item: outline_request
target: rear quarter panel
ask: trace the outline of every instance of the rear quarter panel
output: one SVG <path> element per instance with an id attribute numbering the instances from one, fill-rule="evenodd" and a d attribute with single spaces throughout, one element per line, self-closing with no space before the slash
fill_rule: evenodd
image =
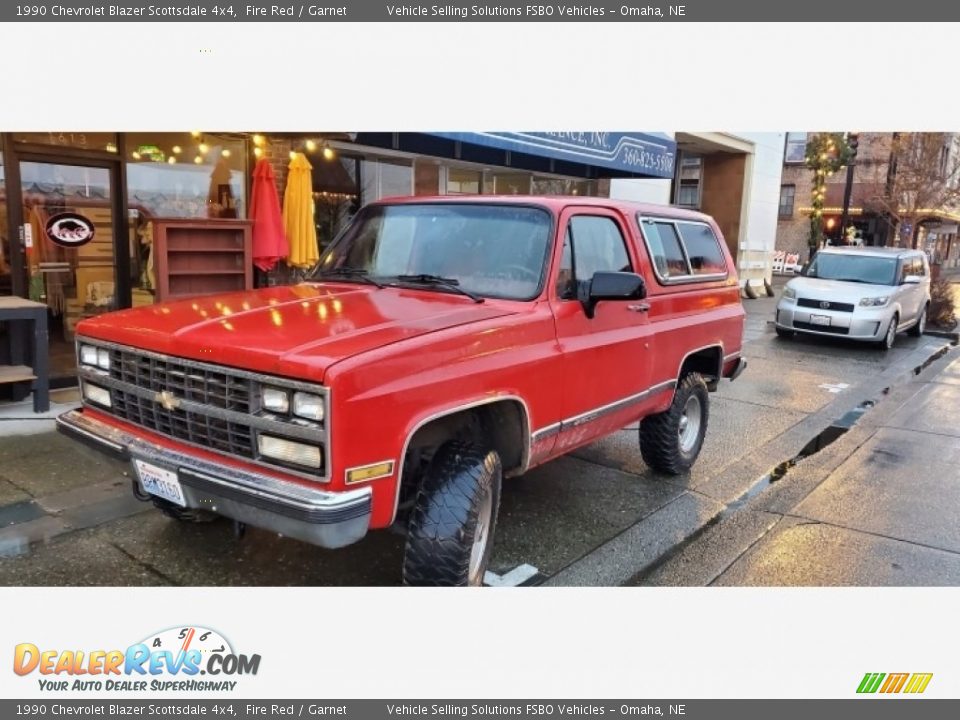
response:
<path id="1" fill-rule="evenodd" d="M 742 304 L 735 262 L 729 251 L 722 233 L 713 219 L 703 215 L 695 219 L 709 225 L 719 242 L 719 246 L 726 263 L 727 277 L 714 280 L 682 282 L 674 284 L 663 282 L 655 272 L 648 247 L 639 228 L 638 216 L 634 214 L 629 223 L 641 262 L 641 269 L 647 284 L 650 322 L 655 325 L 655 364 L 650 384 L 678 378 L 683 361 L 689 354 L 708 347 L 720 347 L 723 356 L 722 375 L 731 373 L 742 348 L 745 314 Z M 668 395 L 654 412 L 664 411 L 672 400 Z M 664 217 L 681 221 L 693 218 L 665 214 Z"/>

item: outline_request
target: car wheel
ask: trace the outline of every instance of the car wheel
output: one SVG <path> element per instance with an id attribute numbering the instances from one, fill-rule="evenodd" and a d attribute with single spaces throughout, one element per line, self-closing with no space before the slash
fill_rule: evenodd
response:
<path id="1" fill-rule="evenodd" d="M 928 311 L 928 305 L 925 305 L 916 324 L 910 328 L 909 333 L 911 336 L 918 337 L 922 336 L 926 328 L 927 315 Z"/>
<path id="2" fill-rule="evenodd" d="M 893 346 L 895 342 L 899 320 L 898 315 L 894 314 L 891 319 L 884 337 L 879 343 L 880 348 L 885 351 L 890 350 Z"/>
<path id="3" fill-rule="evenodd" d="M 463 441 L 450 441 L 438 449 L 426 470 L 410 516 L 404 559 L 403 578 L 404 585 L 427 586 L 482 586 L 492 549 L 492 540 L 496 524 L 502 478 L 502 465 L 498 453 Z"/>
<path id="4" fill-rule="evenodd" d="M 792 339 L 795 335 L 794 331 L 788 330 L 777 326 L 775 329 L 777 336 L 784 339 Z"/>
<path id="5" fill-rule="evenodd" d="M 646 463 L 655 470 L 672 475 L 682 474 L 690 469 L 697 458 L 701 449 L 707 428 L 709 412 L 709 398 L 707 384 L 700 374 L 692 373 L 683 377 L 677 388 L 671 407 L 664 412 L 642 419 L 639 432 L 641 455 Z"/>
<path id="6" fill-rule="evenodd" d="M 179 522 L 195 524 L 209 523 L 222 519 L 221 515 L 203 510 L 182 507 L 161 498 L 152 497 L 151 500 L 156 508 L 160 510 L 166 516 Z"/>

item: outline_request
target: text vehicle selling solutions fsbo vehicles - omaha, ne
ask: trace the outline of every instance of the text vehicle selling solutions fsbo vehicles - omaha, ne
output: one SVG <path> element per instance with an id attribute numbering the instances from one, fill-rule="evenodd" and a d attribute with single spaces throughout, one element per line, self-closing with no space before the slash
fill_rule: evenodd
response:
<path id="1" fill-rule="evenodd" d="M 698 457 L 708 425 L 709 394 L 723 378 L 735 379 L 746 365 L 741 355 L 744 315 L 733 261 L 716 223 L 706 215 L 674 208 L 577 197 L 461 197 L 393 199 L 365 206 L 322 255 L 310 281 L 297 285 L 202 297 L 104 314 L 77 325 L 77 348 L 83 407 L 59 417 L 59 430 L 133 463 L 135 493 L 178 521 L 190 522 L 219 515 L 324 547 L 336 548 L 358 541 L 370 530 L 402 523 L 407 527 L 403 577 L 408 585 L 480 585 L 490 558 L 502 481 L 640 420 L 638 447 L 648 465 L 665 474 L 685 473 Z"/>

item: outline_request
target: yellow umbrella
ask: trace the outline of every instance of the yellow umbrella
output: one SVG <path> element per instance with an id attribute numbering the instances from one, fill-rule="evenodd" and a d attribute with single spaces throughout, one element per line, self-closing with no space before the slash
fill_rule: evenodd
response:
<path id="1" fill-rule="evenodd" d="M 314 216 L 314 205 L 312 193 L 312 167 L 303 153 L 295 153 L 291 160 L 284 197 L 282 217 L 289 244 L 289 256 L 286 263 L 294 267 L 305 268 L 310 267 L 316 263 L 319 257 Z"/>

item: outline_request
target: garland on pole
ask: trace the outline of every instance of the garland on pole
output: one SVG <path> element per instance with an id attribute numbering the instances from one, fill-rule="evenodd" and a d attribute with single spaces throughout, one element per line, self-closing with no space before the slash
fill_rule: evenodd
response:
<path id="1" fill-rule="evenodd" d="M 805 164 L 814 173 L 811 195 L 810 235 L 808 242 L 812 253 L 822 245 L 824 239 L 823 226 L 823 211 L 827 178 L 846 166 L 852 159 L 853 151 L 848 142 L 844 132 L 818 133 L 808 140 L 806 148 Z"/>

